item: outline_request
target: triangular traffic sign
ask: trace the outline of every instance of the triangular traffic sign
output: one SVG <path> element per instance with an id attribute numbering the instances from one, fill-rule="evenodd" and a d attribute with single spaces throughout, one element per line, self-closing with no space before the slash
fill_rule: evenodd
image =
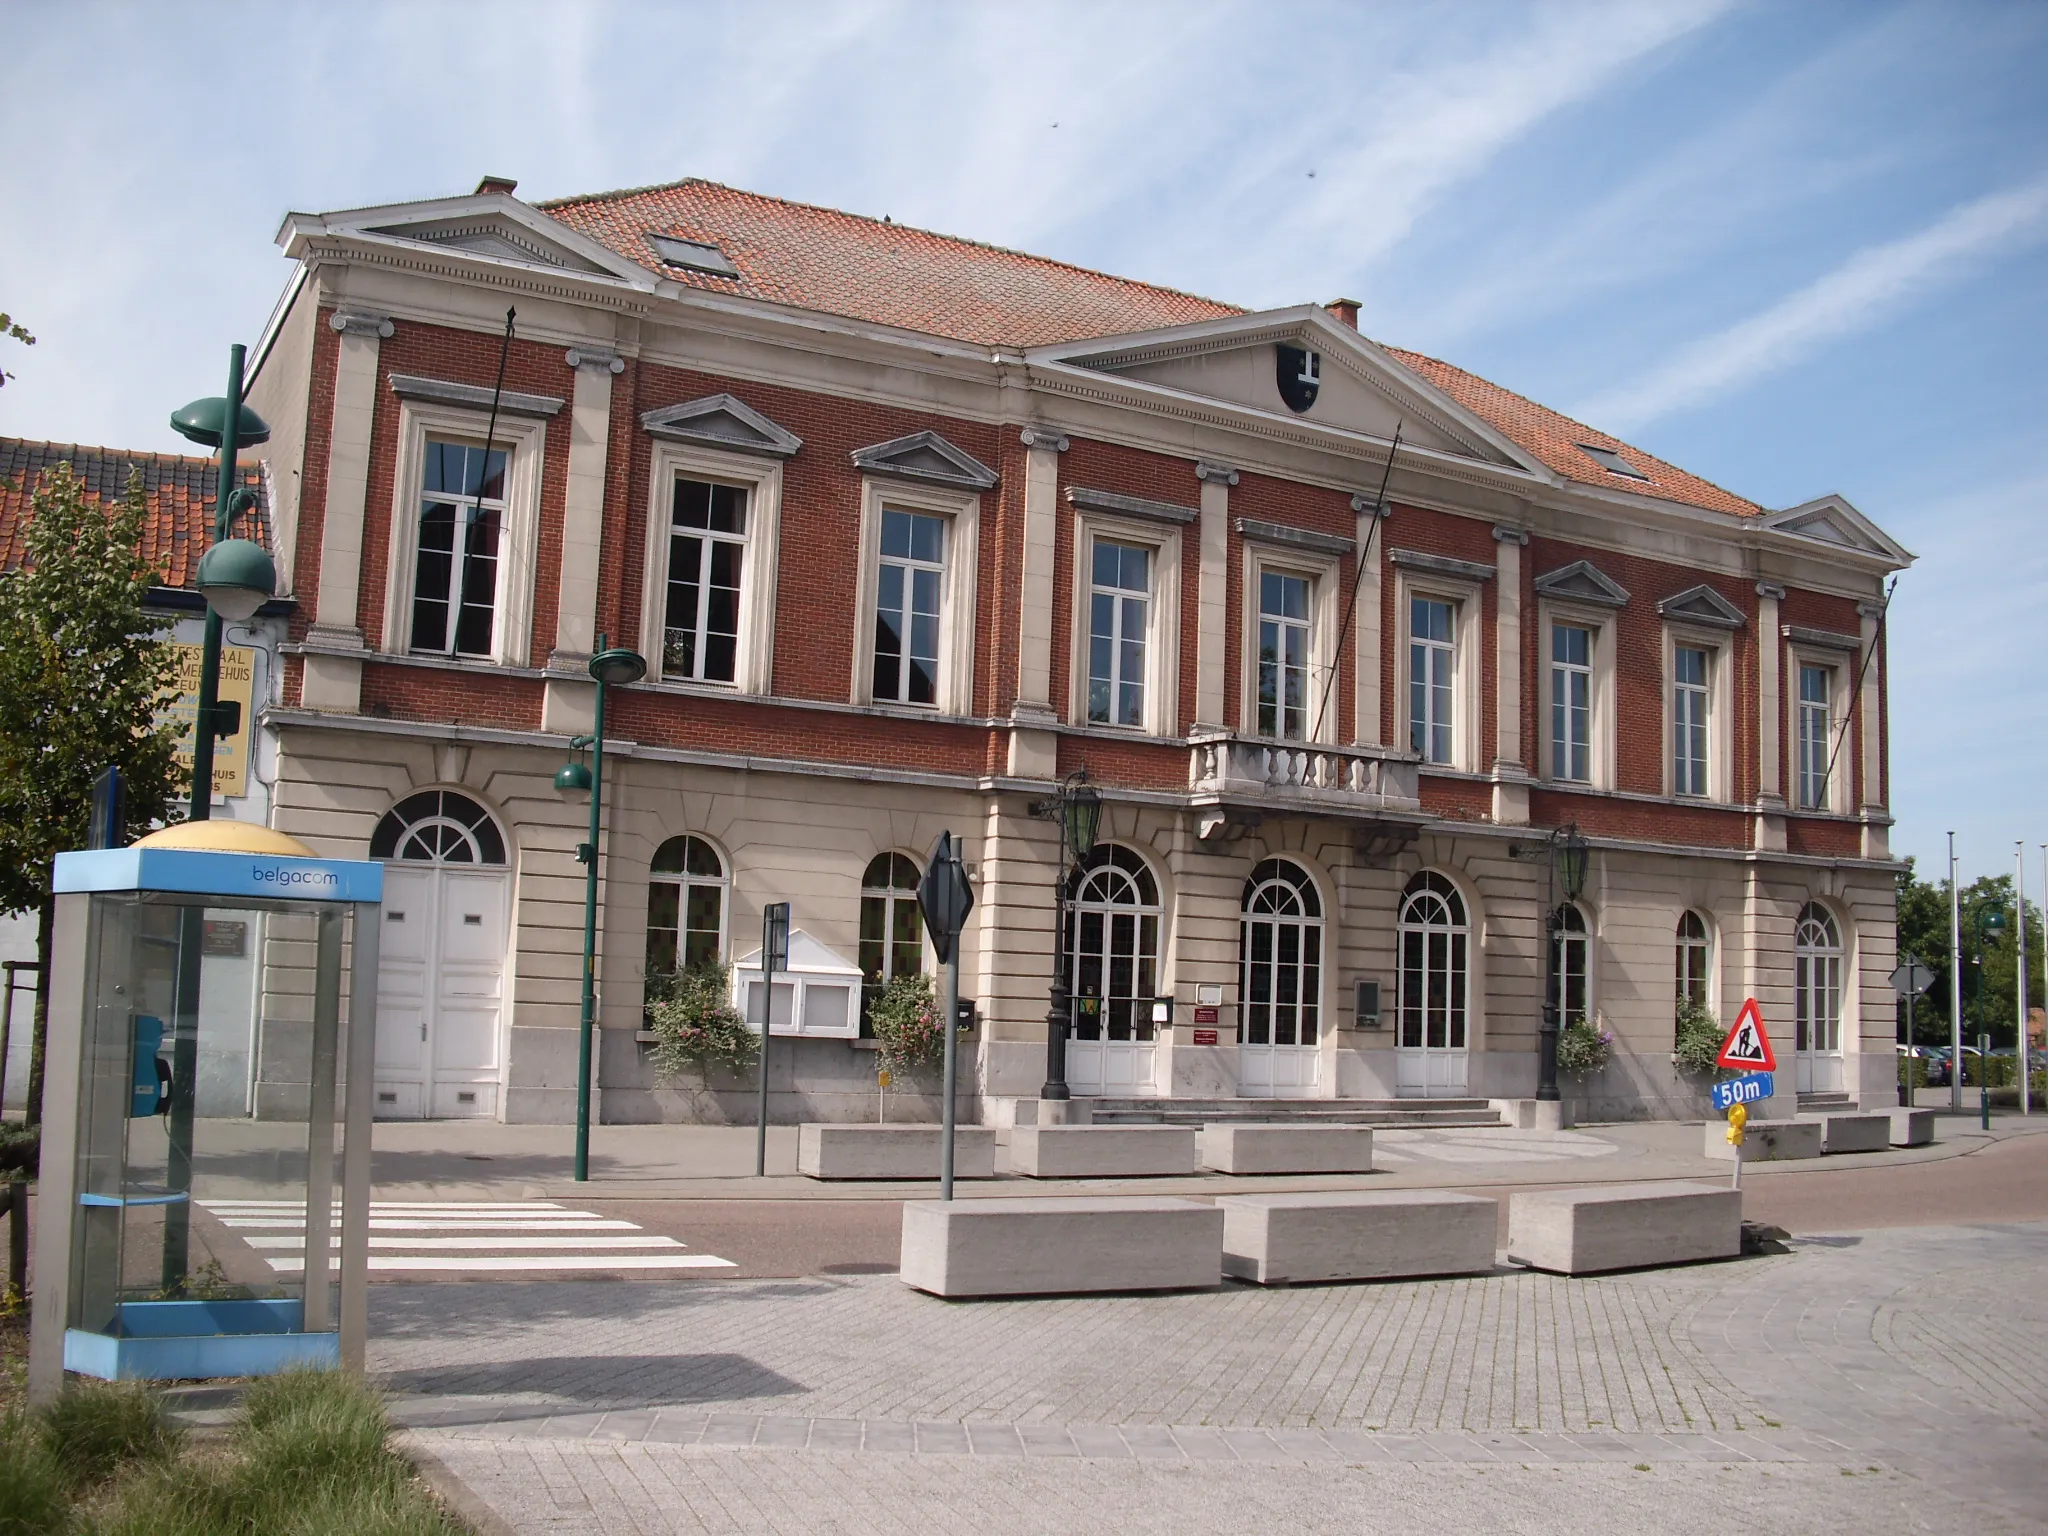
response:
<path id="1" fill-rule="evenodd" d="M 1773 1072 L 1777 1071 L 1777 1063 L 1755 999 L 1750 997 L 1744 1001 L 1735 1024 L 1725 1039 L 1716 1060 L 1716 1065 L 1725 1069 Z"/>

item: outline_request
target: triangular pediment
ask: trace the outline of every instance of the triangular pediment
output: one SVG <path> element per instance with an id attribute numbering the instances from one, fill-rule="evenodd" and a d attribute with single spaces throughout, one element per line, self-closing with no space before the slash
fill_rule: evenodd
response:
<path id="1" fill-rule="evenodd" d="M 1533 586 L 1538 593 L 1555 599 L 1618 608 L 1628 604 L 1629 593 L 1587 560 L 1581 560 L 1534 578 Z"/>
<path id="2" fill-rule="evenodd" d="M 1220 402 L 1385 443 L 1399 430 L 1407 447 L 1541 473 L 1526 454 L 1365 337 L 1316 306 L 1303 306 L 1127 336 L 1035 349 L 1030 359 L 1109 375 L 1180 398 Z"/>
<path id="3" fill-rule="evenodd" d="M 1660 601 L 1657 606 L 1660 615 L 1671 621 L 1733 630 L 1745 626 L 1746 618 L 1742 610 L 1711 585 L 1700 584 Z"/>
<path id="4" fill-rule="evenodd" d="M 390 242 L 460 254 L 473 259 L 624 281 L 645 289 L 654 286 L 652 273 L 505 192 L 488 193 L 318 214 L 288 214 L 278 237 L 290 255 L 301 238 L 350 236 L 375 244 Z"/>
<path id="5" fill-rule="evenodd" d="M 858 977 L 862 974 L 859 966 L 801 929 L 794 927 L 789 930 L 787 963 L 777 974 L 833 975 Z M 759 973 L 761 967 L 760 948 L 757 944 L 753 949 L 732 962 L 734 971 Z"/>
<path id="6" fill-rule="evenodd" d="M 1865 554 L 1877 555 L 1904 565 L 1911 563 L 1913 556 L 1840 495 L 1829 495 L 1765 516 L 1764 527 Z"/>
<path id="7" fill-rule="evenodd" d="M 794 455 L 802 446 L 801 439 L 730 394 L 720 394 L 644 413 L 641 418 L 642 428 L 654 436 L 735 451 L 784 458 Z"/>
<path id="8" fill-rule="evenodd" d="M 978 491 L 991 488 L 999 482 L 996 473 L 934 431 L 925 431 L 855 451 L 851 456 L 855 465 L 866 471 Z"/>

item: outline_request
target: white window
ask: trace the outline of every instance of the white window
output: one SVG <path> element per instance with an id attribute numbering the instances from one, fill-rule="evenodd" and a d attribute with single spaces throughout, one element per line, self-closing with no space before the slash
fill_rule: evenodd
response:
<path id="1" fill-rule="evenodd" d="M 410 650 L 427 654 L 490 657 L 494 649 L 499 562 L 504 530 L 506 452 L 435 438 L 426 443 L 415 564 Z"/>
<path id="2" fill-rule="evenodd" d="M 1551 775 L 1554 779 L 1587 782 L 1591 779 L 1593 663 L 1594 631 L 1582 626 L 1555 622 L 1551 626 Z"/>
<path id="3" fill-rule="evenodd" d="M 1709 753 L 1711 655 L 1706 649 L 1681 644 L 1674 647 L 1671 734 L 1673 758 L 1673 788 L 1676 795 L 1705 797 L 1709 792 Z"/>
<path id="4" fill-rule="evenodd" d="M 1590 1019 L 1590 936 L 1584 912 L 1574 903 L 1564 903 L 1557 910 L 1554 940 L 1556 947 L 1555 964 L 1558 981 L 1561 1027 L 1586 1022 Z"/>
<path id="5" fill-rule="evenodd" d="M 1257 731 L 1261 736 L 1305 740 L 1310 726 L 1309 713 L 1318 703 L 1311 695 L 1312 667 L 1311 619 L 1312 583 L 1308 578 L 1273 570 L 1261 570 L 1259 585 Z"/>
<path id="6" fill-rule="evenodd" d="M 1410 599 L 1409 648 L 1409 747 L 1429 763 L 1452 764 L 1455 744 L 1455 615 L 1451 602 L 1416 595 Z"/>
<path id="7" fill-rule="evenodd" d="M 1676 1001 L 1681 1004 L 1689 1003 L 1701 1008 L 1710 1007 L 1711 937 L 1706 923 L 1699 913 L 1689 910 L 1681 914 L 1676 931 Z"/>
<path id="8" fill-rule="evenodd" d="M 860 903 L 859 963 L 862 974 L 861 1016 L 863 1033 L 868 1033 L 868 1011 L 876 995 L 896 977 L 920 973 L 924 967 L 924 932 L 917 898 L 918 870 L 912 860 L 902 854 L 886 853 L 871 860 L 863 876 Z"/>
<path id="9" fill-rule="evenodd" d="M 943 517 L 884 506 L 881 517 L 881 537 L 873 650 L 873 699 L 929 706 L 937 702 L 945 549 L 946 521 Z"/>
<path id="10" fill-rule="evenodd" d="M 1100 538 L 1094 542 L 1090 579 L 1087 719 L 1092 723 L 1142 727 L 1146 719 L 1147 652 L 1151 602 L 1152 550 Z"/>
<path id="11" fill-rule="evenodd" d="M 1801 913 L 1795 932 L 1795 1048 L 1800 1053 L 1836 1053 L 1842 1048 L 1840 1039 L 1843 950 L 1835 920 L 1825 908 L 1810 902 Z"/>
<path id="12" fill-rule="evenodd" d="M 1832 745 L 1832 697 L 1834 686 L 1834 668 L 1807 662 L 1799 662 L 1796 729 L 1797 756 L 1796 780 L 1799 809 L 1830 809 L 1829 761 Z"/>
<path id="13" fill-rule="evenodd" d="M 739 643 L 742 577 L 747 551 L 748 492 L 744 488 L 679 477 L 674 481 L 667 558 L 661 675 L 667 679 L 730 683 L 735 681 Z"/>
<path id="14" fill-rule="evenodd" d="M 703 839 L 685 834 L 664 840 L 651 861 L 646 936 L 646 972 L 651 976 L 716 964 L 723 958 L 728 875 L 719 853 Z"/>
<path id="15" fill-rule="evenodd" d="M 1399 917 L 1398 1044 L 1402 1049 L 1461 1050 L 1467 1049 L 1468 927 L 1463 899 L 1448 879 L 1432 870 L 1415 875 L 1405 891 Z"/>

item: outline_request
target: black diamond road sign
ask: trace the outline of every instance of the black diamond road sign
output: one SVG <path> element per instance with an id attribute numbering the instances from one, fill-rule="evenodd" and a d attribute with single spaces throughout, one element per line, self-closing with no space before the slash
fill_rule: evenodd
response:
<path id="1" fill-rule="evenodd" d="M 949 962 L 974 900 L 958 850 L 949 831 L 940 834 L 931 852 L 927 870 L 918 890 L 919 905 L 936 954 L 941 963 Z"/>

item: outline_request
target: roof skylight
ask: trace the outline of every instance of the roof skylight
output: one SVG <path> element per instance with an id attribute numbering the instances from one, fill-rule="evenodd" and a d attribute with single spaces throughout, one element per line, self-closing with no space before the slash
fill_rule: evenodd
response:
<path id="1" fill-rule="evenodd" d="M 646 237 L 656 253 L 665 264 L 725 277 L 739 277 L 739 272 L 716 245 L 660 234 L 650 234 Z"/>
<path id="2" fill-rule="evenodd" d="M 1619 452 L 1613 449 L 1582 443 L 1577 445 L 1581 451 L 1610 473 L 1627 478 L 1647 482 L 1651 478 L 1628 463 Z"/>

